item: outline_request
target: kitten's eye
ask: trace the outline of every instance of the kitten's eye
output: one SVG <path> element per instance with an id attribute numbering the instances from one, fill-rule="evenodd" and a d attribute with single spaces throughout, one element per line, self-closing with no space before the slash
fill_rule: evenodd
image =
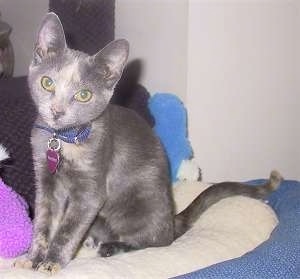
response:
<path id="1" fill-rule="evenodd" d="M 49 92 L 54 93 L 55 91 L 55 84 L 53 80 L 49 77 L 45 76 L 43 76 L 41 80 L 41 85 L 43 88 L 44 89 Z"/>
<path id="2" fill-rule="evenodd" d="M 87 102 L 91 100 L 93 94 L 88 90 L 87 89 L 83 89 L 79 91 L 74 95 L 74 99 L 79 102 Z"/>

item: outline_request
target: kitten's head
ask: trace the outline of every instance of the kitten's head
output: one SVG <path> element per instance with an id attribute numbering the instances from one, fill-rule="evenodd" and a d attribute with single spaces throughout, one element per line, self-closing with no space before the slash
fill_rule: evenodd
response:
<path id="1" fill-rule="evenodd" d="M 36 43 L 34 48 L 33 59 L 29 69 L 29 84 L 33 100 L 36 104 L 39 113 L 43 120 L 51 127 L 58 129 L 85 124 L 97 118 L 105 109 L 113 93 L 114 87 L 120 78 L 128 57 L 129 49 L 129 43 L 125 40 L 117 40 L 112 42 L 93 56 L 77 51 L 68 48 L 66 42 L 62 25 L 57 15 L 53 13 L 48 13 L 44 19 L 39 30 Z"/>

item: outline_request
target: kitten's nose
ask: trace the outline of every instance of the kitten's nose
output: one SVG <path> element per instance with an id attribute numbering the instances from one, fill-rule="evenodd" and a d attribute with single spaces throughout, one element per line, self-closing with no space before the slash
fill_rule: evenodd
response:
<path id="1" fill-rule="evenodd" d="M 55 120 L 56 120 L 65 114 L 65 111 L 62 105 L 60 104 L 54 103 L 56 104 L 52 104 L 51 107 L 52 108 L 50 108 Z"/>

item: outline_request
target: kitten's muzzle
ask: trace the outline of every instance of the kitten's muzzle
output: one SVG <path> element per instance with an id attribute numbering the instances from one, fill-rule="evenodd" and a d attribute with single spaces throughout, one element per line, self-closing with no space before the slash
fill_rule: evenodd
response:
<path id="1" fill-rule="evenodd" d="M 65 114 L 65 111 L 61 105 L 53 104 L 55 105 L 51 105 L 51 108 L 50 108 L 53 115 L 53 119 L 56 120 L 58 119 Z"/>

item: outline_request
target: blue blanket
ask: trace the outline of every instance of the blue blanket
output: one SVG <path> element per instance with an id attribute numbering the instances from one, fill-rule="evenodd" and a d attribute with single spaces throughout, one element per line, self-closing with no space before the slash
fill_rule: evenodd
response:
<path id="1" fill-rule="evenodd" d="M 294 181 L 284 181 L 278 190 L 269 196 L 269 203 L 278 215 L 279 223 L 272 233 L 269 239 L 252 251 L 239 258 L 220 263 L 191 273 L 176 277 L 178 279 L 192 279 L 196 278 L 211 279 L 264 279 L 295 279 L 300 278 L 300 182 Z M 265 180 L 256 180 L 251 182 L 257 184 L 263 183 Z"/>

